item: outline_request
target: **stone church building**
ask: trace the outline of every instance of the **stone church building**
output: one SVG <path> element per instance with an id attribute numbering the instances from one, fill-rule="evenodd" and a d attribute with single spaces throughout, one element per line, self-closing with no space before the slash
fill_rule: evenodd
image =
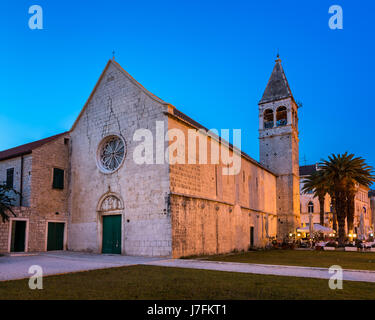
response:
<path id="1" fill-rule="evenodd" d="M 91 94 L 71 129 L 58 135 L 0 152 L 0 180 L 18 191 L 14 203 L 16 215 L 8 222 L 0 224 L 0 252 L 26 252 L 52 250 L 66 250 L 133 255 L 180 257 L 194 255 L 226 253 L 232 251 L 264 246 L 272 239 L 281 239 L 300 226 L 298 107 L 294 99 L 279 59 L 277 59 L 270 78 L 259 104 L 259 126 L 260 158 L 259 162 L 212 133 L 176 108 L 148 91 L 134 79 L 114 59 L 108 62 Z M 181 153 L 186 162 L 164 161 L 165 149 L 167 154 L 165 158 L 174 158 L 176 150 L 168 147 L 178 142 L 180 148 L 187 148 L 188 132 L 197 132 L 200 153 L 203 147 L 210 159 L 216 147 L 227 151 L 230 156 L 237 155 L 240 160 L 240 169 L 234 174 L 225 174 L 225 169 L 230 166 L 221 161 L 208 163 L 194 162 L 196 155 Z M 136 162 L 134 155 L 148 136 L 151 132 L 148 144 L 152 149 L 144 163 Z M 184 134 L 185 142 L 176 138 L 178 132 Z M 145 134 L 143 138 L 138 137 L 139 130 Z M 203 137 L 208 143 L 200 142 Z"/>

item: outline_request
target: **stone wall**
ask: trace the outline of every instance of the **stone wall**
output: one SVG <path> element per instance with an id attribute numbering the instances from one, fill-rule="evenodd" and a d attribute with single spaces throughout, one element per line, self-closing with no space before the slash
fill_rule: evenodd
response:
<path id="1" fill-rule="evenodd" d="M 21 156 L 1 161 L 0 162 L 0 183 L 4 185 L 6 181 L 7 169 L 14 168 L 14 181 L 13 188 L 23 195 L 13 194 L 10 196 L 15 199 L 14 204 L 16 207 L 21 205 L 26 207 L 30 206 L 31 188 L 32 166 L 32 158 L 31 153 L 27 155 Z M 22 185 L 22 193 L 21 190 L 21 183 Z M 21 172 L 22 174 L 22 180 L 21 177 Z"/>
<path id="2" fill-rule="evenodd" d="M 27 247 L 27 251 L 31 252 L 40 251 L 45 251 L 47 242 L 47 225 L 48 221 L 59 222 L 67 222 L 68 212 L 69 177 L 68 173 L 69 169 L 69 150 L 65 138 L 68 136 L 62 136 L 33 150 L 31 155 L 24 156 L 23 183 L 23 195 L 22 200 L 23 206 L 16 205 L 14 209 L 16 217 L 11 216 L 11 220 L 18 219 L 27 219 L 28 226 L 26 231 Z M 21 157 L 13 158 L 2 162 L 2 168 L 15 167 L 15 189 L 19 191 L 20 185 L 20 169 Z M 11 222 L 0 223 L 0 251 L 5 252 L 9 251 L 9 229 Z M 65 170 L 64 189 L 62 190 L 52 189 L 53 173 L 53 168 L 59 168 Z M 0 170 L 2 174 L 4 170 Z"/>
<path id="3" fill-rule="evenodd" d="M 27 227 L 26 228 L 26 250 L 24 251 L 31 252 L 38 252 L 46 250 L 46 231 L 47 227 L 46 224 L 46 220 L 40 218 L 36 211 L 28 207 L 18 207 L 14 208 L 15 217 L 10 214 L 10 220 L 5 223 L 0 223 L 0 252 L 5 253 L 10 252 L 10 241 L 9 237 L 11 234 L 9 229 L 14 221 L 19 220 L 26 220 Z"/>
<path id="4" fill-rule="evenodd" d="M 181 195 L 172 195 L 171 200 L 172 224 L 172 242 L 173 258 L 176 258 L 195 255 L 206 255 L 226 253 L 236 250 L 248 250 L 250 246 L 250 228 L 254 227 L 254 247 L 263 247 L 267 242 L 267 236 L 276 236 L 276 216 L 253 211 L 246 208 L 241 208 L 240 206 L 208 199 L 197 198 Z"/>
<path id="5" fill-rule="evenodd" d="M 276 236 L 276 176 L 255 163 L 245 158 L 241 157 L 241 169 L 237 175 L 224 175 L 222 170 L 224 166 L 222 163 L 216 164 L 211 164 L 211 144 L 219 144 L 215 139 L 208 138 L 207 147 L 207 154 L 208 164 L 199 164 L 199 152 L 196 153 L 197 158 L 196 164 L 188 164 L 189 152 L 188 130 L 195 128 L 177 117 L 169 115 L 169 129 L 177 129 L 182 131 L 185 137 L 185 150 L 186 164 L 175 163 L 170 165 L 171 208 L 172 224 L 172 243 L 173 257 L 208 254 L 225 253 L 234 250 L 248 250 L 250 243 L 250 227 L 254 227 L 254 246 L 264 246 L 268 240 L 267 236 Z M 200 141 L 197 137 L 197 147 Z M 267 235 L 266 224 L 268 231 Z"/>
<path id="6" fill-rule="evenodd" d="M 68 214 L 69 176 L 69 172 L 70 168 L 69 163 L 69 135 L 67 134 L 56 139 L 33 150 L 32 155 L 31 202 L 31 207 L 35 209 L 38 213 L 38 215 L 44 218 L 67 218 Z M 56 168 L 64 170 L 64 187 L 62 190 L 53 188 L 53 176 L 54 168 Z"/>

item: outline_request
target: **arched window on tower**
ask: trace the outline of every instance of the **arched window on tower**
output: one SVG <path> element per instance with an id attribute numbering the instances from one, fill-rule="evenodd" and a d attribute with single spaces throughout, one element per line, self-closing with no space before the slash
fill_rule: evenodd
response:
<path id="1" fill-rule="evenodd" d="M 314 206 L 313 202 L 310 201 L 308 204 L 308 213 L 314 213 Z"/>
<path id="2" fill-rule="evenodd" d="M 274 110 L 268 109 L 264 111 L 264 129 L 273 128 L 274 124 L 273 111 Z"/>
<path id="3" fill-rule="evenodd" d="M 283 126 L 287 124 L 287 111 L 286 107 L 282 106 L 278 108 L 276 112 L 276 126 Z"/>

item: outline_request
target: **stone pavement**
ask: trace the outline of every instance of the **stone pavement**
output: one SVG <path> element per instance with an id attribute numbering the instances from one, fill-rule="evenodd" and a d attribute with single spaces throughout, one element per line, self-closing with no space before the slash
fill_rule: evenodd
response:
<path id="1" fill-rule="evenodd" d="M 235 272 L 259 274 L 272 275 L 287 276 L 302 277 L 315 278 L 328 279 L 334 275 L 329 273 L 327 268 L 291 266 L 279 265 L 256 264 L 244 263 L 224 262 L 201 260 L 190 260 L 168 259 L 166 260 L 153 261 L 146 264 L 157 266 L 176 267 L 222 271 Z M 353 270 L 343 269 L 343 280 L 354 281 L 375 282 L 375 271 L 359 270 Z"/>
<path id="2" fill-rule="evenodd" d="M 28 270 L 31 265 L 38 265 L 42 267 L 44 275 L 58 274 L 91 270 L 115 267 L 135 265 L 147 265 L 171 267 L 199 269 L 222 271 L 259 274 L 302 277 L 328 279 L 333 275 L 329 273 L 327 268 L 305 267 L 276 265 L 254 264 L 225 262 L 221 262 L 202 260 L 185 260 L 165 258 L 139 257 L 115 255 L 106 255 L 62 251 L 58 252 L 39 253 L 34 255 L 10 256 L 0 257 L 0 281 L 26 278 L 30 277 Z M 343 270 L 343 280 L 354 281 L 375 282 L 375 271 L 353 270 Z"/>
<path id="3" fill-rule="evenodd" d="M 91 270 L 132 265 L 143 264 L 152 261 L 160 260 L 162 258 L 141 257 L 137 257 L 117 255 L 105 255 L 84 253 L 63 251 L 58 251 L 54 252 L 49 252 L 32 255 L 12 256 L 6 256 L 0 257 L 0 281 L 27 278 L 31 277 L 28 271 L 30 266 L 35 265 L 42 266 L 44 275 L 60 274 L 65 273 Z"/>

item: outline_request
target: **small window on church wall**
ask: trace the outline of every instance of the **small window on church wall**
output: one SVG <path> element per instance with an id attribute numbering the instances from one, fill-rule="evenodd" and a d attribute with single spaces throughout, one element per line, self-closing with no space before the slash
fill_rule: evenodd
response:
<path id="1" fill-rule="evenodd" d="M 309 202 L 308 205 L 308 213 L 313 213 L 314 211 L 314 206 L 313 202 Z"/>
<path id="2" fill-rule="evenodd" d="M 14 168 L 9 168 L 11 169 L 7 169 L 6 176 L 6 186 L 9 188 L 13 188 L 14 184 Z"/>
<path id="3" fill-rule="evenodd" d="M 264 111 L 264 129 L 273 128 L 274 124 L 273 114 L 273 110 L 269 109 L 268 109 Z"/>
<path id="4" fill-rule="evenodd" d="M 63 169 L 55 168 L 53 170 L 53 188 L 56 189 L 64 189 L 64 171 Z"/>
<path id="5" fill-rule="evenodd" d="M 282 106 L 283 107 L 279 107 L 276 112 L 276 126 L 283 126 L 287 124 L 287 111 L 286 107 Z"/>
<path id="6" fill-rule="evenodd" d="M 110 173 L 116 171 L 122 164 L 126 154 L 126 145 L 123 139 L 118 136 L 113 135 L 103 139 L 99 146 L 98 153 L 98 165 L 101 170 L 106 173 Z"/>

